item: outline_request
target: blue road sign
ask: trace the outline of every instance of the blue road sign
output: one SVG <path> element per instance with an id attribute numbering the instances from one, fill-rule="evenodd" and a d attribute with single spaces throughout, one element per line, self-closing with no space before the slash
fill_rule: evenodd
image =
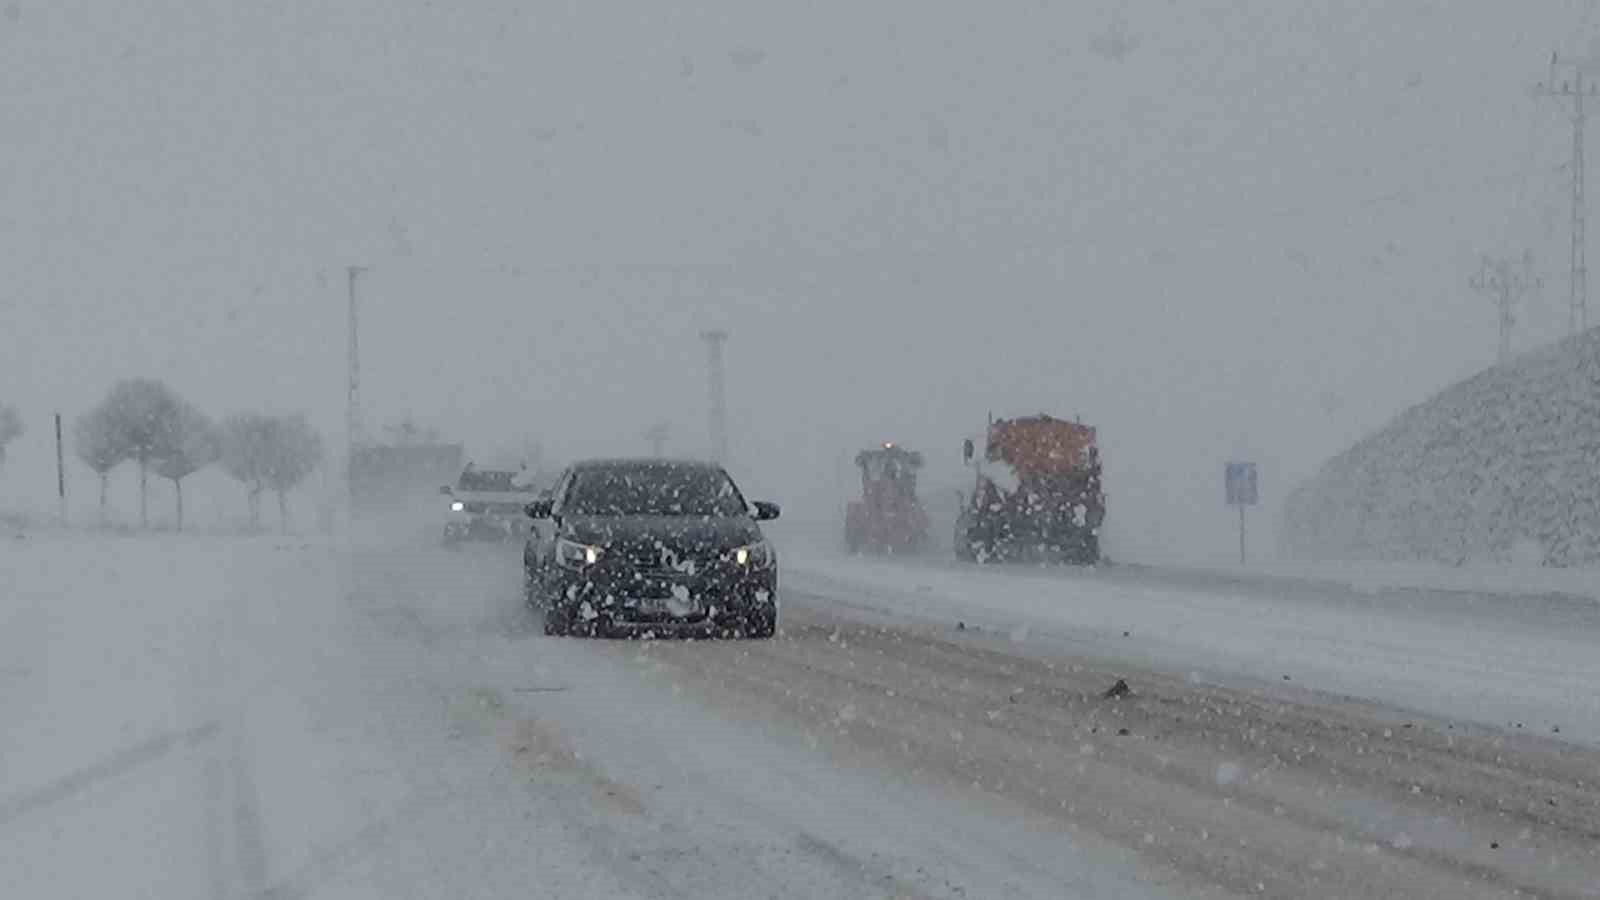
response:
<path id="1" fill-rule="evenodd" d="M 1258 503 L 1258 485 L 1256 464 L 1249 462 L 1227 462 L 1225 466 L 1225 492 L 1227 506 L 1252 506 Z"/>

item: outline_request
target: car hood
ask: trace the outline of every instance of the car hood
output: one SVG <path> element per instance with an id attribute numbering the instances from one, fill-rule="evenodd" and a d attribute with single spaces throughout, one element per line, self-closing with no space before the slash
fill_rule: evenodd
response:
<path id="1" fill-rule="evenodd" d="M 761 532 L 753 520 L 741 517 L 604 517 L 570 518 L 563 523 L 562 534 L 570 540 L 605 547 L 642 551 L 654 549 L 671 551 L 681 557 L 717 553 L 761 540 Z"/>

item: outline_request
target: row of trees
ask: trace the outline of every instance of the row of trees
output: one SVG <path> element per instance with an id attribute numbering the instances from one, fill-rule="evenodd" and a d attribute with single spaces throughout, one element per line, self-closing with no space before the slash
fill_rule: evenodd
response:
<path id="1" fill-rule="evenodd" d="M 147 484 L 151 473 L 174 483 L 177 528 L 183 528 L 183 480 L 214 463 L 246 487 L 252 526 L 259 526 L 260 498 L 267 489 L 277 492 L 281 518 L 287 524 L 287 494 L 315 470 L 323 455 L 321 439 L 303 415 L 277 416 L 249 413 L 232 415 L 218 424 L 161 382 L 149 379 L 131 379 L 117 383 L 100 404 L 77 420 L 74 434 L 76 455 L 100 477 L 99 516 L 104 525 L 109 475 L 116 467 L 130 461 L 139 466 L 140 524 L 148 528 Z"/>

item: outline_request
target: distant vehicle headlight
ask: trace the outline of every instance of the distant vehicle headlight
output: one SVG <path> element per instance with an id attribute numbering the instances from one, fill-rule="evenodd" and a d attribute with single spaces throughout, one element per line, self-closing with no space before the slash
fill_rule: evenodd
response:
<path id="1" fill-rule="evenodd" d="M 771 546 L 767 541 L 763 540 L 752 544 L 737 548 L 730 554 L 731 560 L 741 567 L 756 568 L 763 568 L 772 565 L 774 556 Z"/>
<path id="2" fill-rule="evenodd" d="M 558 562 L 563 565 L 574 568 L 593 565 L 597 563 L 603 552 L 602 548 L 563 539 L 556 540 L 556 554 Z"/>
<path id="3" fill-rule="evenodd" d="M 450 508 L 452 512 L 462 512 L 465 510 L 465 506 L 464 502 L 458 500 L 452 502 Z"/>

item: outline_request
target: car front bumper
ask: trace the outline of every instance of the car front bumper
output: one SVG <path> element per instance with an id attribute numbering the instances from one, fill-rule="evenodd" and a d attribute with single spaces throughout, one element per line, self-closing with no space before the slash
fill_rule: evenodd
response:
<path id="1" fill-rule="evenodd" d="M 523 537 L 531 530 L 526 520 L 499 516 L 476 515 L 456 517 L 445 524 L 444 535 L 447 540 L 504 540 Z"/>
<path id="2" fill-rule="evenodd" d="M 601 564 L 580 569 L 559 568 L 548 584 L 548 597 L 577 622 L 605 619 L 608 624 L 674 627 L 712 626 L 741 621 L 755 614 L 775 611 L 778 600 L 778 579 L 776 566 L 757 569 L 728 566 L 692 575 L 656 571 L 644 572 Z"/>

